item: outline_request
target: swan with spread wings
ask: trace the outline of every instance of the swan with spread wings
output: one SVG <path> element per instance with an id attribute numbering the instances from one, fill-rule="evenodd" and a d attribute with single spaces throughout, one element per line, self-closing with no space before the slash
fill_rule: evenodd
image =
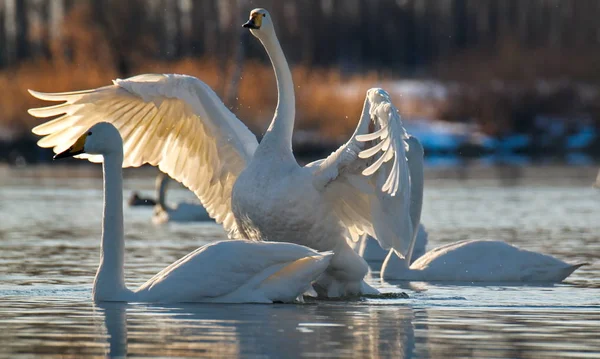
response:
<path id="1" fill-rule="evenodd" d="M 295 98 L 291 73 L 276 35 L 270 14 L 264 8 L 251 11 L 249 21 L 243 25 L 263 44 L 274 67 L 277 85 L 278 101 L 273 119 L 260 144 L 246 126 L 231 113 L 207 85 L 194 77 L 171 74 L 147 74 L 114 81 L 113 85 L 89 90 L 65 93 L 43 93 L 30 91 L 32 95 L 42 100 L 63 102 L 57 105 L 28 110 L 35 117 L 58 117 L 34 128 L 33 132 L 44 137 L 37 143 L 42 147 L 52 147 L 57 154 L 67 150 L 86 129 L 100 121 L 110 121 L 120 132 L 124 141 L 124 167 L 134 167 L 149 163 L 182 183 L 196 194 L 211 216 L 226 229 L 231 238 L 297 243 L 322 251 L 335 251 L 329 267 L 315 286 L 319 294 L 331 297 L 378 292 L 363 281 L 368 269 L 366 262 L 351 249 L 346 240 L 357 240 L 364 232 L 377 239 L 384 248 L 406 253 L 413 231 L 409 214 L 410 181 L 406 157 L 408 150 L 407 137 L 400 118 L 387 93 L 380 89 L 368 90 L 358 127 L 348 142 L 326 158 L 303 166 L 298 165 L 292 151 L 292 137 L 295 114 Z M 82 153 L 79 157 L 100 163 L 103 158 Z"/>

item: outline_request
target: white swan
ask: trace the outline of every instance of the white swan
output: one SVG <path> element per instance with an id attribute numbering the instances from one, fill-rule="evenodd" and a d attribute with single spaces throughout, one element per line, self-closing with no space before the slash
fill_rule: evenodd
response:
<path id="1" fill-rule="evenodd" d="M 325 271 L 332 257 L 331 253 L 322 255 L 306 247 L 287 243 L 269 243 L 245 241 L 222 241 L 203 246 L 183 257 L 161 271 L 134 292 L 126 288 L 124 278 L 123 192 L 122 181 L 123 144 L 119 131 L 111 124 L 103 122 L 96 124 L 81 136 L 73 145 L 54 158 L 60 158 L 73 156 L 83 152 L 103 156 L 104 184 L 104 213 L 103 217 L 100 264 L 93 284 L 93 297 L 95 301 L 179 302 L 246 302 L 269 303 L 276 301 L 290 302 L 310 288 L 312 282 Z"/>
<path id="2" fill-rule="evenodd" d="M 552 283 L 561 282 L 583 264 L 571 265 L 551 256 L 518 248 L 503 241 L 491 240 L 464 240 L 438 247 L 417 258 L 409 267 L 405 260 L 392 253 L 388 254 L 381 271 L 381 278 L 387 280 L 428 281 L 458 282 L 469 283 L 528 283 L 537 282 Z"/>
<path id="3" fill-rule="evenodd" d="M 351 249 L 345 238 L 357 240 L 364 232 L 376 238 L 384 248 L 393 248 L 405 253 L 412 237 L 412 229 L 408 214 L 409 177 L 405 159 L 406 134 L 400 118 L 384 90 L 369 89 L 358 126 L 349 141 L 328 157 L 301 168 L 295 160 L 291 146 L 295 112 L 294 88 L 290 71 L 274 30 L 270 15 L 264 8 L 251 11 L 249 20 L 245 25 L 263 44 L 273 64 L 277 81 L 278 101 L 273 120 L 259 145 L 255 137 L 224 105 L 207 85 L 195 78 L 181 75 L 151 74 L 114 81 L 113 85 L 85 91 L 49 94 L 30 91 L 32 95 L 43 100 L 65 102 L 54 106 L 28 110 L 35 117 L 58 117 L 34 128 L 33 133 L 46 136 L 37 143 L 43 147 L 52 147 L 57 154 L 64 151 L 85 129 L 102 120 L 110 121 L 118 128 L 124 140 L 125 154 L 123 166 L 139 166 L 145 163 L 155 165 L 195 193 L 210 215 L 228 231 L 230 238 L 290 242 L 305 245 L 320 251 L 334 250 L 335 254 L 327 273 L 320 278 L 318 288 L 322 295 L 334 296 L 378 292 L 362 281 L 368 270 L 366 262 Z M 84 155 L 92 161 L 100 161 L 99 157 Z M 371 121 L 375 132 L 368 133 Z"/>
<path id="4" fill-rule="evenodd" d="M 393 251 L 389 251 L 380 271 L 381 279 L 388 280 L 474 282 L 513 282 L 560 282 L 583 264 L 571 265 L 548 255 L 520 249 L 501 241 L 479 240 L 467 240 L 445 245 L 424 253 L 426 243 L 417 240 L 416 232 L 403 259 Z M 415 229 L 419 227 L 422 208 L 424 183 L 423 166 L 423 149 L 416 137 L 410 137 L 407 141 L 411 149 L 406 158 L 410 174 L 410 197 L 411 203 L 409 217 Z"/>
<path id="5" fill-rule="evenodd" d="M 153 211 L 152 221 L 156 224 L 163 224 L 169 222 L 188 222 L 211 221 L 212 219 L 208 214 L 206 210 L 202 205 L 184 202 L 180 202 L 173 206 L 166 203 L 166 193 L 170 177 L 161 172 L 156 179 L 157 201 Z"/>

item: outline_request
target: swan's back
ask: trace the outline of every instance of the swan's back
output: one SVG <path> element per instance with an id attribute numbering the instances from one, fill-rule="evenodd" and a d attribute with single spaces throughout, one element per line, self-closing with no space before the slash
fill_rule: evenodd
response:
<path id="1" fill-rule="evenodd" d="M 417 260 L 411 266 L 411 270 L 420 271 L 422 277 L 429 281 L 482 282 L 560 282 L 579 267 L 568 264 L 551 256 L 518 248 L 502 241 L 482 240 L 465 240 L 443 246 L 433 249 Z"/>
<path id="2" fill-rule="evenodd" d="M 145 301 L 168 302 L 199 302 L 206 301 L 257 302 L 288 301 L 293 299 L 309 288 L 311 282 L 317 278 L 326 268 L 329 263 L 330 255 L 322 255 L 309 248 L 288 243 L 277 243 L 234 240 L 212 243 L 199 248 L 164 269 L 139 288 L 137 292 Z"/>

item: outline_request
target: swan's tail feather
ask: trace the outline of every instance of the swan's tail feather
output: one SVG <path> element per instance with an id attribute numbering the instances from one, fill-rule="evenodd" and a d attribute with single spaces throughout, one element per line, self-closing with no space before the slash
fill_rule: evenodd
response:
<path id="1" fill-rule="evenodd" d="M 267 297 L 273 301 L 278 301 L 287 302 L 292 301 L 300 295 L 310 290 L 312 282 L 316 280 L 327 268 L 333 256 L 333 252 L 326 252 L 318 255 L 305 257 L 298 259 L 287 264 L 279 270 L 264 280 L 260 285 Z"/>
<path id="2" fill-rule="evenodd" d="M 574 271 L 581 267 L 585 265 L 589 265 L 589 263 L 585 262 L 583 263 L 581 263 L 569 266 L 565 268 L 561 271 L 561 281 L 565 279 L 571 275 Z"/>

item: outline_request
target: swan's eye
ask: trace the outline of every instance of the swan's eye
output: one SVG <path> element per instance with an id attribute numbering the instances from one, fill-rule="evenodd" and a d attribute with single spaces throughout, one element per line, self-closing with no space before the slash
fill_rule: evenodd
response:
<path id="1" fill-rule="evenodd" d="M 90 130 L 87 134 L 87 136 L 91 136 L 92 134 L 92 133 Z"/>
<path id="2" fill-rule="evenodd" d="M 266 14 L 262 14 L 263 17 L 266 17 Z"/>

